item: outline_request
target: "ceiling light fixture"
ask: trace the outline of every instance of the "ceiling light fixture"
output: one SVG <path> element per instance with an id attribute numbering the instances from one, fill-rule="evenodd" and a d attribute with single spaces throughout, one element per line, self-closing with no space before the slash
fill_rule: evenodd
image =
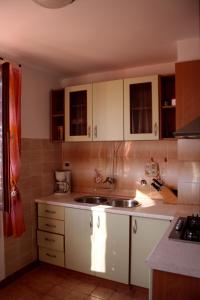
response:
<path id="1" fill-rule="evenodd" d="M 74 2 L 76 0 L 31 0 L 33 1 L 39 5 L 46 8 L 55 9 L 63 7 Z"/>

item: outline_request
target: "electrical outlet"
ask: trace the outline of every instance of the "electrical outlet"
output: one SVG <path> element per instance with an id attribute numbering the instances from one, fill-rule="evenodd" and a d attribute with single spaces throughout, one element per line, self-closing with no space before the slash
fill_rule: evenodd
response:
<path id="1" fill-rule="evenodd" d="M 64 161 L 62 166 L 63 170 L 67 170 L 71 169 L 71 163 L 68 161 Z"/>
<path id="2" fill-rule="evenodd" d="M 145 175 L 146 175 L 150 177 L 155 177 L 159 175 L 159 164 L 156 162 L 149 162 L 151 163 L 147 163 L 145 166 Z"/>

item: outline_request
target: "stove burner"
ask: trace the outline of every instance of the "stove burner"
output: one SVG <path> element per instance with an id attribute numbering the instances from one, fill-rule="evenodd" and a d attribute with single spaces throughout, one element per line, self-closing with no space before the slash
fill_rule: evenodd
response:
<path id="1" fill-rule="evenodd" d="M 179 217 L 174 227 L 169 236 L 169 238 L 191 242 L 200 242 L 200 218 L 197 213 L 197 215 L 196 216 L 192 215 L 193 216 L 183 217 Z"/>

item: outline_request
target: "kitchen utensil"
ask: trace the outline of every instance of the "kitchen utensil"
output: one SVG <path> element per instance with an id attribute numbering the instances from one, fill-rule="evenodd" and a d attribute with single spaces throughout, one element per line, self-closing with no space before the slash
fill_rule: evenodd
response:
<path id="1" fill-rule="evenodd" d="M 161 183 L 159 180 L 155 179 L 153 179 L 153 183 L 151 184 L 161 195 L 164 201 L 164 203 L 173 204 L 177 203 L 177 197 L 170 188 Z"/>

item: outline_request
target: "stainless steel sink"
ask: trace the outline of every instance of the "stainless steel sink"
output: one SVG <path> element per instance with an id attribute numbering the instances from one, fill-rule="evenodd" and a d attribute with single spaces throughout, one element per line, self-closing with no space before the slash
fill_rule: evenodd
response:
<path id="1" fill-rule="evenodd" d="M 88 204 L 93 204 L 100 205 L 100 204 L 104 205 L 108 205 L 114 207 L 122 207 L 127 208 L 136 207 L 140 205 L 141 204 L 137 201 L 133 199 L 121 198 L 113 198 L 102 196 L 97 196 L 85 195 L 87 196 L 82 196 L 74 199 L 76 202 Z"/>
<path id="2" fill-rule="evenodd" d="M 115 207 L 122 207 L 127 208 L 136 207 L 142 204 L 139 203 L 139 202 L 133 199 L 129 199 L 125 198 L 126 199 L 120 198 L 116 198 L 112 199 L 109 199 L 107 203 L 109 205 Z"/>
<path id="3" fill-rule="evenodd" d="M 82 196 L 78 198 L 73 199 L 75 200 L 75 201 L 80 203 L 95 204 L 105 204 L 107 201 L 108 200 L 107 197 L 101 196 L 92 196 L 88 195 L 90 196 L 86 195 L 88 196 Z"/>

